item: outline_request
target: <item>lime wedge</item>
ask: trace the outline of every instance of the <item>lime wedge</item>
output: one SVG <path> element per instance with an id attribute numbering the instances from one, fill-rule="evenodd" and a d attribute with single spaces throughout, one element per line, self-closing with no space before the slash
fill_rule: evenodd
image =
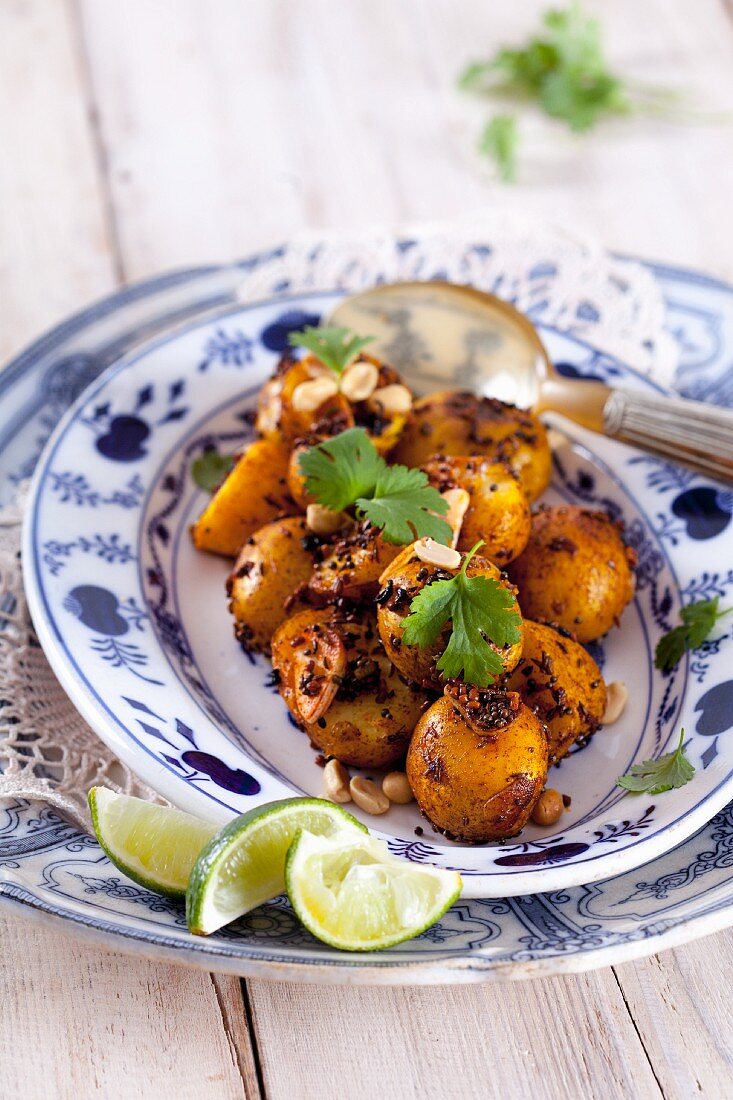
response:
<path id="1" fill-rule="evenodd" d="M 462 882 L 459 873 L 413 863 L 392 856 L 383 842 L 371 837 L 339 835 L 329 838 L 304 831 L 297 837 L 288 854 L 286 868 L 286 882 L 291 904 L 303 924 L 314 936 L 333 947 L 354 951 L 368 951 L 386 948 L 418 935 L 437 921 L 461 894 Z"/>
<path id="2" fill-rule="evenodd" d="M 191 873 L 187 894 L 186 908 L 188 927 L 194 934 L 207 935 L 233 920 L 285 891 L 285 863 L 288 850 L 298 831 L 305 828 L 314 834 L 356 836 L 367 834 L 366 828 L 344 809 L 326 800 L 302 797 L 269 803 L 238 817 L 217 833 L 199 856 Z"/>
<path id="3" fill-rule="evenodd" d="M 174 808 L 153 804 L 137 798 L 116 793 L 104 787 L 93 787 L 88 796 L 94 830 L 101 846 L 112 862 L 129 878 L 148 889 L 174 897 L 184 897 L 191 870 L 198 855 L 217 830 L 215 825 Z"/>

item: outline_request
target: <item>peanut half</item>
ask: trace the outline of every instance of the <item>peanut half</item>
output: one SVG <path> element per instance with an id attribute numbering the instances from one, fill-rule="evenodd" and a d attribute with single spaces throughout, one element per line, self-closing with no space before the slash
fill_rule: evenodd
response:
<path id="1" fill-rule="evenodd" d="M 461 555 L 457 550 L 439 543 L 431 538 L 427 537 L 417 540 L 414 544 L 414 552 L 419 559 L 425 563 L 453 571 L 458 570 L 461 565 Z"/>
<path id="2" fill-rule="evenodd" d="M 367 813 L 376 816 L 386 813 L 390 805 L 390 800 L 377 786 L 372 780 L 359 776 L 354 776 L 350 782 L 350 793 L 356 805 Z"/>
<path id="3" fill-rule="evenodd" d="M 335 759 L 331 759 L 325 764 L 323 779 L 323 787 L 325 795 L 328 799 L 337 803 L 346 803 L 352 800 L 349 785 L 349 774 L 341 762 Z"/>
<path id="4" fill-rule="evenodd" d="M 606 707 L 601 721 L 601 725 L 605 726 L 613 724 L 619 719 L 625 708 L 628 700 L 628 691 L 624 683 L 619 681 L 608 683 L 607 688 Z"/>

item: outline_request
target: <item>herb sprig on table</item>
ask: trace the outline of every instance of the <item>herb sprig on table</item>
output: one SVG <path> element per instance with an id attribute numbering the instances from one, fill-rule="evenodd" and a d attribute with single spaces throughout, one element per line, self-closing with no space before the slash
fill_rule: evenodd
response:
<path id="1" fill-rule="evenodd" d="M 501 48 L 489 59 L 470 63 L 459 77 L 459 87 L 470 92 L 522 103 L 532 102 L 545 114 L 566 124 L 570 130 L 579 133 L 589 130 L 606 117 L 627 115 L 636 110 L 668 110 L 672 97 L 669 91 L 633 86 L 610 70 L 604 55 L 600 25 L 597 19 L 585 14 L 578 2 L 564 10 L 550 9 L 543 14 L 541 29 L 521 47 Z M 479 142 L 479 150 L 493 159 L 504 181 L 513 181 L 516 176 L 519 131 L 516 116 L 499 113 L 486 124 Z"/>
<path id="2" fill-rule="evenodd" d="M 428 648 L 435 642 L 448 622 L 452 624 L 449 642 L 436 665 L 446 678 L 462 677 L 466 682 L 485 689 L 503 673 L 503 660 L 490 643 L 501 647 L 514 644 L 521 639 L 521 621 L 515 595 L 493 578 L 482 575 L 468 577 L 466 570 L 471 560 L 484 543 L 479 541 L 464 558 L 460 571 L 452 579 L 438 580 L 426 585 L 412 600 L 409 614 L 404 621 L 404 643 Z"/>
<path id="3" fill-rule="evenodd" d="M 302 347 L 310 351 L 327 367 L 338 376 L 356 359 L 363 348 L 375 340 L 374 336 L 358 336 L 345 327 L 331 326 L 318 327 L 306 326 L 303 330 L 289 334 L 289 344 L 293 347 Z"/>
<path id="4" fill-rule="evenodd" d="M 656 759 L 649 759 L 640 764 L 631 766 L 629 772 L 617 779 L 617 785 L 632 793 L 659 794 L 683 786 L 693 778 L 696 769 L 688 759 L 683 745 L 685 732 L 683 727 L 680 733 L 679 743 L 676 749 Z"/>
<path id="5" fill-rule="evenodd" d="M 441 516 L 447 512 L 448 504 L 438 490 L 429 485 L 427 476 L 423 471 L 399 465 L 389 465 L 379 454 L 365 431 L 360 428 L 352 428 L 310 448 L 298 458 L 300 469 L 306 480 L 306 490 L 318 503 L 334 511 L 342 511 L 353 506 L 357 515 L 380 529 L 385 540 L 395 544 L 407 544 L 417 538 L 430 537 L 441 543 L 450 544 L 453 530 Z"/>
<path id="6" fill-rule="evenodd" d="M 664 635 L 657 644 L 655 652 L 655 668 L 668 672 L 677 665 L 687 651 L 697 649 L 705 642 L 719 620 L 733 611 L 733 607 L 723 609 L 719 608 L 719 596 L 710 600 L 691 603 L 680 610 L 681 624 Z"/>

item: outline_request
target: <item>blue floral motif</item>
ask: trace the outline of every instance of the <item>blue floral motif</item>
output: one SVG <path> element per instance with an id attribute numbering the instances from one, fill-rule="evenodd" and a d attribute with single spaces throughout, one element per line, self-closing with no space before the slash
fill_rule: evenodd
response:
<path id="1" fill-rule="evenodd" d="M 101 505 L 116 505 L 126 509 L 131 509 L 139 506 L 145 493 L 145 489 L 138 474 L 129 479 L 123 488 L 115 490 L 111 493 L 104 493 L 92 487 L 84 475 L 67 471 L 58 474 L 52 471 L 49 475 L 51 491 L 57 493 L 61 503 L 71 503 L 79 507 L 87 506 L 95 508 Z"/>
<path id="2" fill-rule="evenodd" d="M 57 576 L 64 567 L 68 558 L 77 550 L 94 556 L 109 564 L 125 564 L 136 559 L 136 555 L 129 544 L 121 542 L 119 534 L 104 535 L 96 534 L 90 538 L 80 536 L 68 542 L 63 542 L 54 539 L 46 541 L 43 545 L 43 561 L 52 576 Z"/>
<path id="3" fill-rule="evenodd" d="M 254 341 L 247 337 L 240 328 L 229 334 L 225 329 L 220 327 L 206 342 L 203 359 L 199 363 L 198 371 L 205 371 L 214 364 L 218 363 L 224 367 L 231 366 L 238 368 L 244 367 L 253 362 L 253 355 Z"/>
<path id="4" fill-rule="evenodd" d="M 116 462 L 130 463 L 144 458 L 148 452 L 145 445 L 151 434 L 153 427 L 182 420 L 189 412 L 189 408 L 179 403 L 186 387 L 185 380 L 181 379 L 169 384 L 163 397 L 157 396 L 155 384 L 148 384 L 139 389 L 132 412 L 113 414 L 108 402 L 103 402 L 93 407 L 80 421 L 90 428 L 96 436 L 95 447 L 102 456 Z"/>
<path id="5" fill-rule="evenodd" d="M 160 684 L 159 680 L 144 676 L 140 670 L 147 665 L 149 658 L 137 643 L 119 640 L 133 628 L 144 631 L 144 623 L 148 618 L 147 612 L 139 607 L 133 597 L 121 602 L 111 590 L 95 585 L 79 585 L 70 590 L 63 602 L 63 607 L 96 634 L 102 636 L 91 639 L 91 648 L 106 662 L 114 668 L 124 668 L 140 679 L 153 684 Z"/>
<path id="6" fill-rule="evenodd" d="M 321 320 L 319 314 L 298 309 L 293 309 L 285 312 L 263 329 L 260 337 L 264 346 L 270 351 L 281 354 L 289 349 L 289 337 L 291 333 L 301 330 L 307 326 L 317 326 Z"/>

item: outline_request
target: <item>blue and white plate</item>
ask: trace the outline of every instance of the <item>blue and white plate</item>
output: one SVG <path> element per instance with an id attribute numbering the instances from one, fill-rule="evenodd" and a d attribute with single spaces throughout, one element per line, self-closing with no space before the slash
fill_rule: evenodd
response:
<path id="1" fill-rule="evenodd" d="M 685 845 L 640 872 L 577 888 L 656 858 L 700 827 L 730 798 L 733 749 L 725 747 L 733 689 L 725 668 L 730 635 L 708 645 L 669 677 L 652 671 L 653 646 L 683 603 L 732 589 L 730 495 L 700 479 L 581 433 L 558 453 L 554 498 L 598 503 L 624 518 L 641 561 L 637 599 L 597 654 L 608 679 L 624 679 L 632 697 L 624 719 L 562 765 L 554 782 L 573 796 L 572 810 L 555 836 L 529 831 L 507 845 L 467 848 L 413 832 L 420 821 L 411 807 L 388 816 L 390 845 L 402 856 L 461 868 L 468 898 L 512 895 L 505 900 L 465 900 L 422 938 L 372 960 L 330 953 L 299 929 L 284 902 L 271 905 L 206 943 L 188 938 L 179 908 L 125 882 L 92 843 L 72 827 L 23 805 L 9 806 L 0 822 L 0 894 L 41 912 L 56 913 L 99 933 L 117 933 L 155 953 L 171 950 L 203 965 L 284 976 L 377 981 L 434 981 L 593 966 L 731 923 L 727 859 L 733 823 L 725 811 Z M 204 501 L 187 474 L 192 457 L 211 440 L 229 446 L 246 438 L 251 394 L 272 368 L 289 326 L 317 316 L 338 298 L 334 291 L 232 309 L 212 321 L 183 323 L 174 334 L 124 353 L 149 327 L 216 301 L 217 270 L 181 274 L 118 295 L 50 334 L 0 375 L 4 411 L 3 486 L 30 473 L 41 437 L 80 388 L 111 362 L 115 365 L 89 388 L 60 425 L 39 466 L 25 540 L 27 582 L 36 626 L 53 665 L 80 709 L 115 751 L 162 793 L 195 812 L 219 818 L 296 789 L 318 793 L 321 775 L 305 737 L 288 723 L 282 704 L 266 683 L 266 663 L 249 664 L 232 640 L 222 589 L 227 564 L 192 552 L 186 527 Z M 681 379 L 694 394 L 712 399 L 729 383 L 721 369 L 733 322 L 729 289 L 683 273 L 660 270 L 684 353 Z M 655 798 L 622 796 L 613 781 L 632 762 L 666 749 L 683 725 L 697 776 L 686 788 Z M 570 372 L 648 386 L 628 369 L 566 334 L 543 329 L 551 354 Z"/>

